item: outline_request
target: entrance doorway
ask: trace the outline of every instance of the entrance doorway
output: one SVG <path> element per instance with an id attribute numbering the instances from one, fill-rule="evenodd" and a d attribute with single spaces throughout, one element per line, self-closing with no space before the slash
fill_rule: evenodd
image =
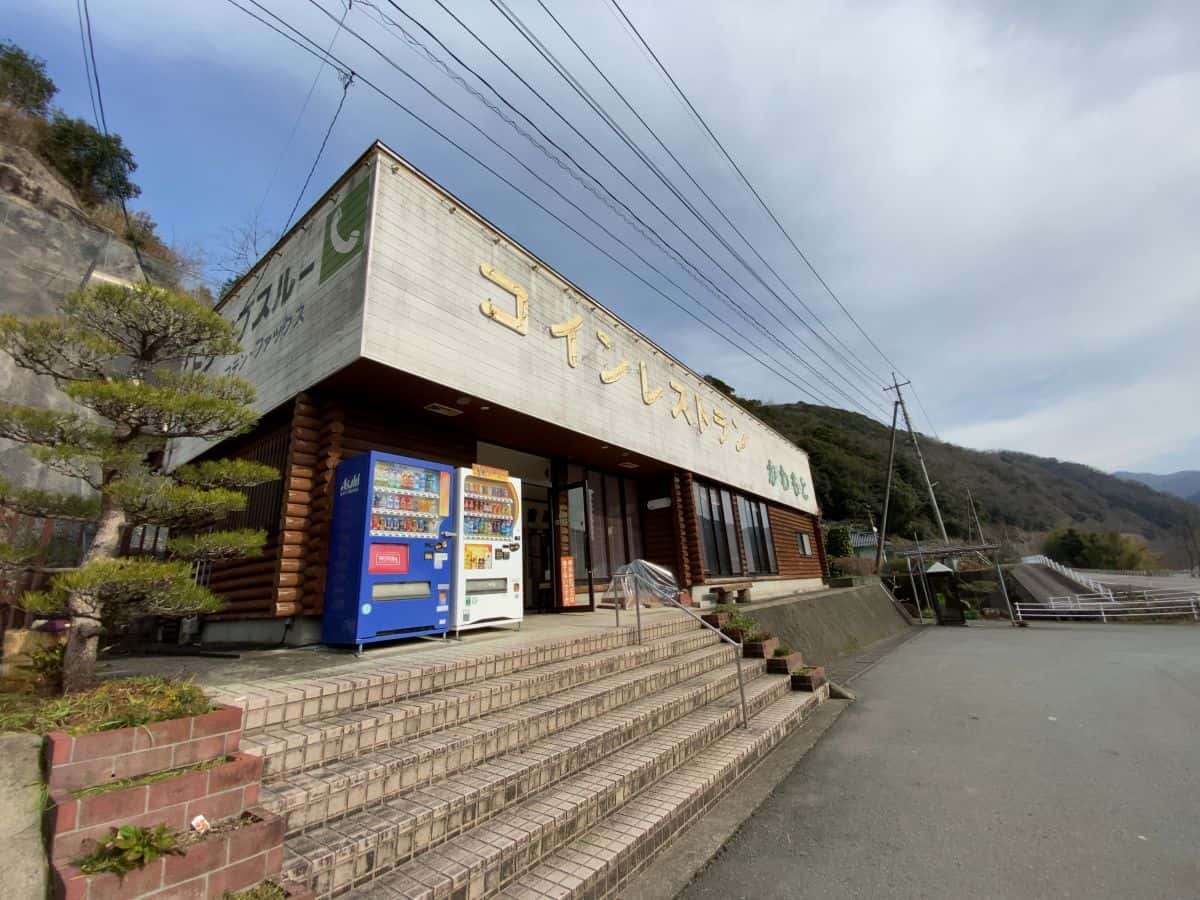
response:
<path id="1" fill-rule="evenodd" d="M 595 610 L 595 597 L 591 555 L 591 499 L 586 482 L 578 481 L 557 486 L 552 493 L 551 509 L 553 518 L 552 532 L 555 548 L 554 558 L 559 562 L 555 569 L 559 607 L 563 612 Z"/>

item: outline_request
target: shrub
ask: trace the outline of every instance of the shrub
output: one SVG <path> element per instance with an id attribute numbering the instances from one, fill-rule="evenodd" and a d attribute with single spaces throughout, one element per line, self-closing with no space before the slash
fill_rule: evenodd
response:
<path id="1" fill-rule="evenodd" d="M 57 87 L 47 75 L 45 61 L 29 54 L 12 42 L 0 42 L 0 98 L 23 112 L 44 117 L 48 111 L 50 101 L 57 92 Z"/>
<path id="2" fill-rule="evenodd" d="M 826 536 L 826 552 L 829 557 L 850 557 L 854 555 L 849 528 L 843 526 L 838 526 L 830 528 Z"/>
<path id="3" fill-rule="evenodd" d="M 140 195 L 140 188 L 130 180 L 130 176 L 137 166 L 131 151 L 126 147 L 118 134 L 103 134 L 83 119 L 75 118 L 57 110 L 51 116 L 41 148 L 42 155 L 71 185 L 84 203 L 95 206 L 106 202 L 126 200 Z"/>
<path id="4" fill-rule="evenodd" d="M 163 824 L 150 828 L 128 825 L 112 829 L 108 837 L 98 845 L 96 849 L 75 863 L 84 874 L 114 873 L 121 876 L 151 863 L 165 855 L 182 855 L 177 836 Z"/>
<path id="5" fill-rule="evenodd" d="M 106 682 L 90 690 L 58 697 L 43 697 L 25 693 L 0 693 L 0 730 L 39 733 L 62 730 L 75 734 L 109 730 L 183 717 L 200 715 L 212 710 L 212 704 L 194 682 L 173 680 L 152 676 L 145 676 Z"/>
<path id="6" fill-rule="evenodd" d="M 782 644 L 775 649 L 774 654 L 775 657 L 785 657 L 790 655 L 793 651 L 787 644 Z"/>

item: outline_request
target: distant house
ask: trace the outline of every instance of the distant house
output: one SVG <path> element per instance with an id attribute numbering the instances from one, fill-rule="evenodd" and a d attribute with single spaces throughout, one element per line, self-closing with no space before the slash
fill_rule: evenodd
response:
<path id="1" fill-rule="evenodd" d="M 877 550 L 878 540 L 878 534 L 874 531 L 851 531 L 850 539 L 855 558 L 865 558 L 874 559 Z"/>

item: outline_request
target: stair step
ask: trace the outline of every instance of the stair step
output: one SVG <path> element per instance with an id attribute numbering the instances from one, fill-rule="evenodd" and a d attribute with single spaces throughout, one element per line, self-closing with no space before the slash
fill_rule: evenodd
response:
<path id="1" fill-rule="evenodd" d="M 351 711 L 307 723 L 274 726 L 242 737 L 241 750 L 264 757 L 263 779 L 268 782 L 287 774 L 324 766 L 341 759 L 358 756 L 524 704 L 609 675 L 720 644 L 716 634 L 697 628 L 684 633 L 533 668 L 522 672 L 365 709 Z"/>
<path id="2" fill-rule="evenodd" d="M 772 705 L 753 719 L 748 730 L 737 729 L 711 745 L 701 757 L 676 770 L 565 847 L 553 853 L 498 894 L 504 900 L 540 900 L 583 897 L 595 900 L 617 896 L 617 892 L 664 847 L 672 838 L 710 808 L 727 790 L 753 767 L 827 697 L 828 687 L 816 693 L 793 693 Z M 357 896 L 376 899 L 434 895 L 397 889 L 391 893 L 370 891 Z M 471 900 L 484 894 L 468 893 Z"/>
<path id="3" fill-rule="evenodd" d="M 421 785 L 439 781 L 504 754 L 514 754 L 523 748 L 546 755 L 535 743 L 581 725 L 610 748 L 644 735 L 665 723 L 716 698 L 736 686 L 736 668 L 732 663 L 733 649 L 717 645 L 680 657 L 610 676 L 511 710 L 487 716 L 464 725 L 352 759 L 343 760 L 312 772 L 293 775 L 263 787 L 259 804 L 286 818 L 288 835 L 352 813 L 368 805 L 388 800 Z M 756 677 L 766 666 L 762 661 L 745 661 L 746 678 Z M 512 770 L 512 759 L 498 760 Z M 562 735 L 566 747 L 577 743 Z M 593 718 L 608 713 L 610 718 L 603 721 Z"/>
<path id="4" fill-rule="evenodd" d="M 733 729 L 741 722 L 736 690 L 732 692 L 613 753 L 456 836 L 433 832 L 428 803 L 409 807 L 404 799 L 362 812 L 348 828 L 333 826 L 290 841 L 285 852 L 284 877 L 303 877 L 319 896 L 327 896 L 370 881 L 394 865 L 400 866 L 382 877 L 387 887 L 425 898 L 487 896 L 538 863 L 542 858 L 579 835 L 641 791 Z M 787 679 L 765 675 L 746 685 L 747 702 L 752 714 L 790 693 Z M 384 818 L 398 815 L 416 826 L 402 833 Z M 441 784 L 428 789 L 436 796 Z M 450 795 L 440 802 L 450 804 Z"/>
<path id="5" fill-rule="evenodd" d="M 405 647 L 402 651 L 370 651 L 364 658 L 316 671 L 307 678 L 258 679 L 253 682 L 225 684 L 214 692 L 214 701 L 245 708 L 244 731 L 248 734 L 278 726 L 309 722 L 337 714 L 372 707 L 572 659 L 576 659 L 633 644 L 636 638 L 631 625 L 553 639 L 531 635 L 506 641 L 502 647 L 488 648 L 472 642 L 420 649 Z M 682 613 L 676 616 L 656 616 L 656 621 L 643 626 L 643 641 L 653 641 L 697 630 L 696 622 Z"/>

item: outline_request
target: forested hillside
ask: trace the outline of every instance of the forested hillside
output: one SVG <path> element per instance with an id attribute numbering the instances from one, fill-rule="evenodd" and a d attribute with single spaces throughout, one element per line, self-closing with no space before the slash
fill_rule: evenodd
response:
<path id="1" fill-rule="evenodd" d="M 1043 532 L 1068 525 L 1087 531 L 1116 531 L 1140 534 L 1162 551 L 1175 541 L 1186 516 L 1200 513 L 1192 504 L 1083 465 L 1011 451 L 981 452 L 945 443 L 926 435 L 918 435 L 934 482 L 948 532 L 953 537 L 967 535 L 967 488 L 971 490 L 984 528 L 1004 526 L 1026 532 Z M 858 413 L 801 403 L 769 405 L 737 398 L 767 422 L 809 452 L 817 494 L 826 520 L 867 520 L 868 509 L 878 518 L 884 492 L 888 446 L 888 428 Z M 918 465 L 906 432 L 898 442 L 896 471 L 888 531 L 890 535 L 932 537 L 935 531 Z M 729 387 L 711 378 L 719 390 Z"/>

